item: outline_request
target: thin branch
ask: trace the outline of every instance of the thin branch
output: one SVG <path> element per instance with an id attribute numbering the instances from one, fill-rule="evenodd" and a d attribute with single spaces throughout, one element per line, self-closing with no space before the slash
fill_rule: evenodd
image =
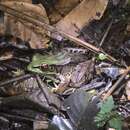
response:
<path id="1" fill-rule="evenodd" d="M 55 97 L 57 96 L 52 93 L 51 94 L 51 90 L 50 92 L 47 86 L 45 86 L 47 85 L 43 83 L 41 79 L 37 74 L 36 77 L 36 78 L 40 89 L 45 97 L 48 104 L 49 105 L 54 107 L 58 110 L 62 109 L 61 108 L 61 103 L 58 97 Z M 57 111 L 54 111 L 52 112 L 57 113 Z"/>
<path id="2" fill-rule="evenodd" d="M 124 73 L 117 81 L 109 90 L 105 95 L 103 98 L 103 100 L 106 100 L 113 92 L 118 86 L 126 76 L 129 72 L 130 70 L 130 66 L 129 66 Z"/>
<path id="3" fill-rule="evenodd" d="M 49 106 L 51 104 L 49 98 L 49 92 L 47 87 L 42 81 L 41 79 L 37 74 L 36 77 L 38 84 L 39 87 L 44 96 L 45 97 L 48 104 Z"/>
<path id="4" fill-rule="evenodd" d="M 113 19 L 112 19 L 108 26 L 102 39 L 99 45 L 101 47 L 103 44 L 110 30 L 113 23 Z"/>
<path id="5" fill-rule="evenodd" d="M 27 75 L 21 75 L 23 76 L 16 77 L 12 79 L 7 80 L 2 82 L 0 82 L 0 87 L 3 87 L 14 82 L 24 80 L 29 78 L 33 76 L 29 74 L 25 74 Z"/>

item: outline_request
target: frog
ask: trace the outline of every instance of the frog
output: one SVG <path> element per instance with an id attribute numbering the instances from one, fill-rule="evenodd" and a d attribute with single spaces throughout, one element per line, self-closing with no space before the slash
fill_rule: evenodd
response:
<path id="1" fill-rule="evenodd" d="M 55 74 L 55 72 L 51 70 L 51 67 L 49 66 L 56 66 L 54 65 L 58 66 L 61 65 L 65 65 L 69 63 L 70 63 L 71 59 L 72 58 L 68 56 L 67 53 L 64 53 L 60 52 L 56 54 L 48 54 L 42 55 L 44 54 L 36 53 L 33 57 L 31 62 L 27 67 L 28 71 L 29 71 L 40 74 L 45 74 L 43 75 L 50 74 Z"/>

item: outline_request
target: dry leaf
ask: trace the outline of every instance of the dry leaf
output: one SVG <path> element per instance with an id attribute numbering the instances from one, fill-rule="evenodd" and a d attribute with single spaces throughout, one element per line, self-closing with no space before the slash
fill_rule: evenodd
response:
<path id="1" fill-rule="evenodd" d="M 44 20 L 43 21 L 48 23 L 48 21 L 45 9 L 44 10 L 43 6 L 38 5 L 34 5 L 30 3 L 22 2 L 11 1 L 13 2 L 8 1 L 10 2 L 0 2 L 3 4 L 17 10 L 27 14 L 34 17 L 35 18 L 40 20 Z"/>
<path id="2" fill-rule="evenodd" d="M 76 7 L 66 16 L 56 24 L 56 27 L 61 30 L 74 36 L 78 36 L 78 31 L 82 28 L 92 20 L 94 19 L 99 20 L 102 16 L 107 6 L 108 2 L 108 0 L 84 0 Z"/>
<path id="3" fill-rule="evenodd" d="M 77 6 L 75 5 L 77 5 L 83 0 L 59 0 L 55 6 L 56 9 L 61 13 L 63 14 L 61 15 L 66 15 L 68 13 L 75 7 Z"/>
<path id="4" fill-rule="evenodd" d="M 21 39 L 29 42 L 31 47 L 34 48 L 46 48 L 47 46 L 46 42 L 47 44 L 49 40 L 49 39 L 46 35 L 47 32 L 44 30 L 41 31 L 40 27 L 39 29 L 39 33 L 37 30 L 38 30 L 38 27 L 34 26 L 33 24 L 22 21 L 15 18 L 14 17 L 7 14 L 5 14 L 4 20 L 4 24 L 2 24 L 0 25 L 1 29 L 0 33 L 5 34 L 10 34 L 17 37 L 21 38 Z M 20 11 L 29 15 L 41 21 L 43 21 L 47 23 L 49 23 L 49 21 L 45 10 L 42 5 L 34 5 L 30 3 L 33 1 L 29 0 L 17 1 L 10 0 L 12 1 L 5 1 L 1 2 L 1 3 L 14 9 Z"/>
<path id="5" fill-rule="evenodd" d="M 76 8 L 76 4 L 77 6 L 80 2 L 81 1 L 83 0 L 58 0 L 54 6 L 54 8 L 52 8 L 49 14 L 49 18 L 51 23 L 54 24 L 56 23 L 63 18 L 63 16 L 67 15 L 75 6 Z"/>

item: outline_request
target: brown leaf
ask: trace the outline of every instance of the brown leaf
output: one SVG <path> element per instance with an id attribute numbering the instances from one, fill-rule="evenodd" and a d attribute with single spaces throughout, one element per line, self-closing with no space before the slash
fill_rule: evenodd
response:
<path id="1" fill-rule="evenodd" d="M 37 30 L 38 27 L 34 26 L 33 24 L 27 23 L 7 14 L 6 13 L 4 20 L 5 18 L 3 26 L 2 24 L 0 25 L 1 29 L 1 31 L 0 33 L 5 34 L 10 34 L 17 37 L 21 38 L 23 40 L 30 42 L 30 46 L 33 48 L 43 48 L 47 47 L 47 44 L 46 44 L 49 40 L 49 39 L 46 35 L 47 32 L 45 30 L 41 30 L 39 27 L 39 32 Z M 41 21 L 43 21 L 47 23 L 49 23 L 49 22 L 45 9 L 40 5 L 35 5 L 31 4 L 31 0 L 27 0 L 19 1 L 19 2 L 11 0 L 12 1 L 5 1 L 1 3 L 12 8 L 16 10 L 20 11 L 29 15 Z M 42 33 L 39 33 L 40 31 Z"/>
<path id="2" fill-rule="evenodd" d="M 71 80 L 71 86 L 76 87 L 80 87 L 83 83 L 84 85 L 85 80 L 86 82 L 89 81 L 92 77 L 92 73 L 94 72 L 93 67 L 94 69 L 94 62 L 91 60 L 87 60 L 87 61 L 79 63 L 75 68 L 73 72 L 72 71 Z"/>
<path id="3" fill-rule="evenodd" d="M 102 16 L 105 10 L 108 3 L 108 1 L 106 0 L 83 0 L 80 4 L 73 9 L 70 13 L 57 23 L 56 26 L 58 29 L 62 29 L 61 30 L 74 36 L 78 36 L 78 31 L 82 28 L 92 20 L 95 19 L 99 20 Z"/>
<path id="4" fill-rule="evenodd" d="M 23 13 L 27 13 L 27 14 L 36 18 L 40 20 L 41 19 L 45 22 L 49 23 L 48 22 L 48 19 L 47 18 L 45 9 L 40 5 L 34 5 L 30 3 L 23 2 L 19 2 L 14 1 L 10 2 L 0 2 L 3 4 L 19 11 L 22 11 Z"/>
<path id="5" fill-rule="evenodd" d="M 81 0 L 67 0 L 69 1 L 63 0 L 59 0 L 55 6 L 56 9 L 64 15 L 70 12 L 74 7 L 80 3 L 80 1 L 83 1 Z"/>
<path id="6" fill-rule="evenodd" d="M 67 15 L 75 6 L 76 8 L 76 4 L 77 6 L 80 2 L 81 1 L 83 0 L 58 0 L 54 6 L 53 10 L 52 8 L 49 14 L 50 22 L 53 24 L 57 23 L 57 22 L 63 18 L 63 16 Z"/>

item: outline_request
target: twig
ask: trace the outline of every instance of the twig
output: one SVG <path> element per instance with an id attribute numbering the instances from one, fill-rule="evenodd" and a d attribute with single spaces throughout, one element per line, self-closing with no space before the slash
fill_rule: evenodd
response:
<path id="1" fill-rule="evenodd" d="M 26 63 L 30 63 L 30 61 L 29 60 L 25 58 L 13 57 L 13 59 Z"/>
<path id="2" fill-rule="evenodd" d="M 48 31 L 52 33 L 57 33 L 66 38 L 72 41 L 78 45 L 82 46 L 95 53 L 104 53 L 107 57 L 107 59 L 113 62 L 116 62 L 117 60 L 100 49 L 92 45 L 91 44 L 81 40 L 80 39 L 66 33 L 60 30 L 59 30 L 52 26 L 47 24 L 42 21 L 40 21 L 26 14 L 16 10 L 4 5 L 0 4 L 0 10 L 2 10 L 2 11 L 14 16 L 27 22 L 29 22 Z"/>
<path id="3" fill-rule="evenodd" d="M 113 19 L 112 19 L 108 26 L 104 35 L 99 45 L 101 47 L 103 44 L 111 28 L 113 21 Z"/>
<path id="4" fill-rule="evenodd" d="M 106 100 L 113 92 L 118 86 L 126 76 L 130 70 L 130 66 L 129 66 L 124 73 L 117 81 L 110 89 L 105 95 L 103 98 L 103 100 Z"/>
<path id="5" fill-rule="evenodd" d="M 18 69 L 14 66 L 10 64 L 6 63 L 1 63 L 1 65 L 5 67 L 13 70 L 17 70 Z"/>
<path id="6" fill-rule="evenodd" d="M 41 79 L 37 74 L 36 77 L 39 87 L 41 90 L 46 99 L 47 102 L 49 106 L 52 106 L 56 108 L 57 110 L 61 109 L 61 103 L 59 99 L 52 93 L 51 93 L 46 85 L 46 84 L 43 83 Z M 53 113 L 57 113 L 57 111 L 53 110 L 52 111 Z"/>
<path id="7" fill-rule="evenodd" d="M 0 82 L 0 87 L 4 87 L 4 86 L 12 83 L 18 81 L 24 80 L 29 78 L 33 76 L 29 74 L 25 74 L 27 75 L 21 75 L 23 76 L 16 77 L 12 79 L 7 80 L 2 82 Z"/>
<path id="8" fill-rule="evenodd" d="M 107 83 L 103 82 L 99 82 L 99 84 L 97 81 L 96 83 L 92 83 L 85 85 L 78 89 L 80 90 L 89 91 L 95 89 L 101 88 L 101 87 Z"/>
<path id="9" fill-rule="evenodd" d="M 42 81 L 40 77 L 37 75 L 36 76 L 36 80 L 37 78 L 38 85 L 41 91 L 45 97 L 48 104 L 49 105 L 50 105 L 49 94 L 48 90 L 46 86 Z"/>
<path id="10" fill-rule="evenodd" d="M 6 56 L 2 56 L 0 57 L 0 61 L 4 61 L 12 59 L 13 55 L 11 54 Z"/>
<path id="11" fill-rule="evenodd" d="M 10 119 L 16 120 L 19 121 L 17 120 L 22 121 L 20 120 L 25 121 L 40 121 L 42 120 L 35 119 L 28 117 L 23 116 L 15 115 L 4 113 L 0 113 L 0 115 L 6 117 Z"/>

